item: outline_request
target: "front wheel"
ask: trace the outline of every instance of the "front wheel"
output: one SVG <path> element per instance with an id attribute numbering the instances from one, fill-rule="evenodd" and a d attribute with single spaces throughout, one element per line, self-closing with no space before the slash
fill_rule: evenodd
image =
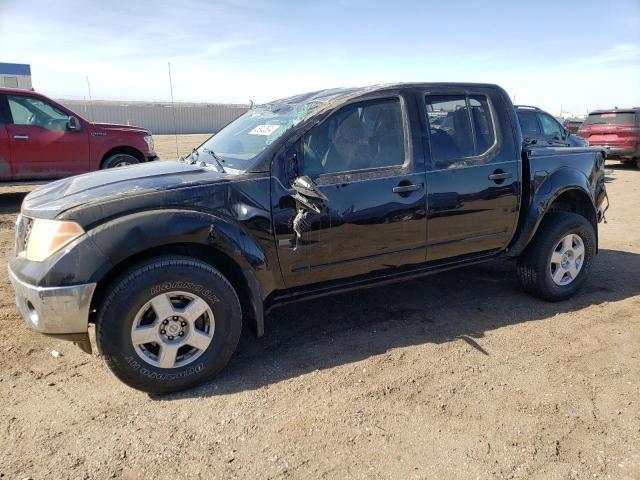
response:
<path id="1" fill-rule="evenodd" d="M 532 242 L 518 262 L 518 274 L 523 288 L 529 293 L 549 301 L 558 301 L 566 299 L 575 294 L 582 286 L 589 276 L 596 250 L 596 238 L 594 229 L 590 222 L 582 216 L 574 213 L 564 212 L 554 212 L 546 215 Z"/>
<path id="2" fill-rule="evenodd" d="M 101 165 L 101 169 L 119 168 L 120 167 L 131 165 L 139 163 L 139 159 L 132 155 L 123 153 L 117 153 L 110 156 L 103 161 Z"/>
<path id="3" fill-rule="evenodd" d="M 150 393 L 169 393 L 193 387 L 211 378 L 225 366 L 236 348 L 241 332 L 241 310 L 239 301 L 233 288 L 221 274 L 207 263 L 189 257 L 164 256 L 152 259 L 133 268 L 118 278 L 109 290 L 101 306 L 96 324 L 96 338 L 99 351 L 114 374 L 129 386 Z"/>

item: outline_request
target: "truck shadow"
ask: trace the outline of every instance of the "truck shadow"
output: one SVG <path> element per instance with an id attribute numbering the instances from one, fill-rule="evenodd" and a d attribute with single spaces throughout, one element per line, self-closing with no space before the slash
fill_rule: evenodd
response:
<path id="1" fill-rule="evenodd" d="M 24 198 L 29 192 L 16 192 L 2 193 L 0 190 L 0 213 L 4 214 L 19 213 L 20 211 L 21 205 Z"/>
<path id="2" fill-rule="evenodd" d="M 482 345 L 482 339 L 488 331 L 520 323 L 548 319 L 559 313 L 574 312 L 605 302 L 614 302 L 640 294 L 638 275 L 640 268 L 640 254 L 602 249 L 596 260 L 590 281 L 577 296 L 565 302 L 549 303 L 529 296 L 520 290 L 512 262 L 498 262 L 444 273 L 402 283 L 327 297 L 284 307 L 273 311 L 266 319 L 266 335 L 259 339 L 248 332 L 243 335 L 236 353 L 227 367 L 215 380 L 195 389 L 176 394 L 152 397 L 157 400 L 223 395 L 254 389 L 313 372 L 355 362 L 384 353 L 395 348 L 421 344 L 463 341 L 474 348 L 480 357 L 492 355 L 492 351 Z"/>

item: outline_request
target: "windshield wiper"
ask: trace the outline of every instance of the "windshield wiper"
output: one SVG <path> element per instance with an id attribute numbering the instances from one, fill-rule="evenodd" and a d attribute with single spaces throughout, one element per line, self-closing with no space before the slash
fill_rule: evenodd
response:
<path id="1" fill-rule="evenodd" d="M 206 148 L 203 149 L 204 152 L 209 154 L 215 161 L 220 169 L 221 173 L 226 173 L 224 167 L 220 158 L 213 150 Z"/>

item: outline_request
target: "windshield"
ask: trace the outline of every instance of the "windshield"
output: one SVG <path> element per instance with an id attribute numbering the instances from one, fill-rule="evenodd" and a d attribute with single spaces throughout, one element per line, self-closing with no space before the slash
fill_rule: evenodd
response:
<path id="1" fill-rule="evenodd" d="M 226 170 L 227 167 L 237 170 L 245 170 L 251 166 L 256 157 L 291 128 L 299 123 L 310 111 L 310 105 L 268 104 L 253 108 L 228 125 L 208 140 L 197 149 L 199 160 L 203 160 L 208 163 L 217 163 L 214 154 Z"/>
<path id="2" fill-rule="evenodd" d="M 623 124 L 634 124 L 634 112 L 608 112 L 604 113 L 590 114 L 585 121 L 583 125 L 600 124 L 610 124 L 614 125 Z"/>

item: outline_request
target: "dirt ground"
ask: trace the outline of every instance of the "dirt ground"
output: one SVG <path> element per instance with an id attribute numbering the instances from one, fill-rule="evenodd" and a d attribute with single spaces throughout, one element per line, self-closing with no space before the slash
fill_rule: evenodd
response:
<path id="1" fill-rule="evenodd" d="M 570 301 L 551 305 L 521 293 L 509 263 L 493 264 L 450 272 L 413 281 L 301 303 L 276 310 L 266 318 L 266 336 L 259 340 L 246 333 L 227 369 L 212 383 L 178 395 L 152 397 L 123 386 L 107 369 L 100 356 L 83 354 L 76 346 L 27 331 L 16 312 L 5 266 L 12 247 L 13 226 L 23 193 L 0 193 L 0 478 L 62 479 L 145 478 L 294 478 L 383 479 L 526 478 L 541 479 L 640 478 L 640 171 L 611 164 L 607 183 L 612 204 L 606 225 L 600 224 L 600 250 L 592 276 L 583 292 Z M 63 354 L 54 359 L 52 349 Z"/>
<path id="2" fill-rule="evenodd" d="M 193 134 L 191 135 L 154 135 L 155 151 L 160 158 L 166 160 L 173 160 L 181 156 L 187 155 L 192 149 L 198 146 L 211 136 L 207 134 Z"/>

